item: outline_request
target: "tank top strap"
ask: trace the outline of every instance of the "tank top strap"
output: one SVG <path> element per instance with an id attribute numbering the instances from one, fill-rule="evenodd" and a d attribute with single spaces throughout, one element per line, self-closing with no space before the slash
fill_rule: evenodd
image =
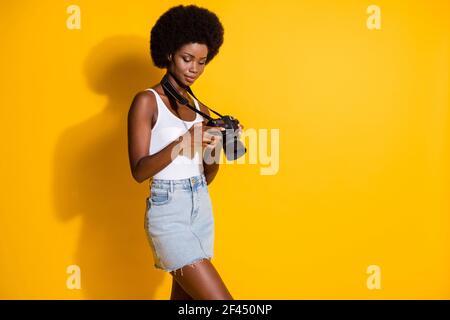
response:
<path id="1" fill-rule="evenodd" d="M 196 109 L 201 111 L 200 106 L 197 100 L 196 98 L 195 100 L 194 96 L 192 99 L 194 100 L 194 103 L 196 107 Z M 155 95 L 156 96 L 159 98 L 160 98 L 159 94 L 157 94 L 156 90 L 155 90 L 152 88 L 148 88 L 144 90 L 147 91 L 152 91 Z"/>

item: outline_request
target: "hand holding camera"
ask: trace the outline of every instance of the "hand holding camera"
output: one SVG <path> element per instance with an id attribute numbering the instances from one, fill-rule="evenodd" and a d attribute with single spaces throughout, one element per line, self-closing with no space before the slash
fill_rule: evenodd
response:
<path id="1" fill-rule="evenodd" d="M 202 131 L 202 139 L 190 139 L 194 149 L 201 146 L 202 152 L 203 150 L 204 143 L 216 145 L 220 140 L 222 143 L 223 149 L 228 160 L 235 160 L 245 154 L 247 150 L 244 145 L 239 139 L 243 126 L 241 126 L 238 120 L 232 116 L 226 115 L 224 116 L 203 104 L 206 107 L 212 112 L 216 114 L 220 117 L 215 119 L 190 105 L 188 100 L 177 91 L 170 82 L 166 74 L 162 79 L 161 84 L 167 96 L 188 107 L 192 110 L 202 115 L 204 119 L 207 119 L 206 126 L 208 131 L 213 128 L 218 128 L 218 132 L 213 130 L 209 133 L 220 137 L 220 133 L 222 134 L 222 138 L 203 137 L 203 129 Z M 195 124 L 189 131 L 189 135 L 195 135 Z M 190 87 L 185 88 L 190 94 L 196 98 Z M 201 145 L 196 146 L 195 144 L 201 142 Z"/>
<path id="2" fill-rule="evenodd" d="M 180 142 L 179 149 L 179 154 L 181 154 L 193 158 L 196 151 L 202 154 L 205 149 L 206 148 L 214 149 L 219 143 L 222 143 L 222 134 L 221 132 L 225 130 L 224 128 L 214 127 L 207 126 L 205 122 L 195 124 L 179 138 Z"/>

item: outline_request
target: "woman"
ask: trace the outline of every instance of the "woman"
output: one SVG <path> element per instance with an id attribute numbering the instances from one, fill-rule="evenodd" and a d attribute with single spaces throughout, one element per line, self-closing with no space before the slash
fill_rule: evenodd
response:
<path id="1" fill-rule="evenodd" d="M 128 114 L 128 130 L 129 156 L 132 175 L 136 181 L 142 182 L 150 178 L 150 195 L 147 199 L 145 227 L 155 262 L 155 267 L 168 272 L 173 276 L 171 299 L 233 299 L 212 263 L 214 236 L 214 221 L 211 202 L 207 186 L 214 179 L 219 167 L 219 163 L 205 163 L 203 155 L 207 149 L 214 152 L 221 152 L 222 135 L 219 128 L 206 127 L 204 118 L 199 114 L 166 95 L 160 83 L 137 94 L 133 101 Z M 218 52 L 223 42 L 223 28 L 217 16 L 209 10 L 192 5 L 186 6 L 180 5 L 170 9 L 160 17 L 152 29 L 150 42 L 151 56 L 155 66 L 167 69 L 166 76 L 174 88 L 183 96 L 190 99 L 187 89 L 203 72 L 205 67 Z M 190 104 L 206 114 L 210 115 L 207 108 L 192 97 Z M 239 134 L 244 127 L 240 125 Z"/>

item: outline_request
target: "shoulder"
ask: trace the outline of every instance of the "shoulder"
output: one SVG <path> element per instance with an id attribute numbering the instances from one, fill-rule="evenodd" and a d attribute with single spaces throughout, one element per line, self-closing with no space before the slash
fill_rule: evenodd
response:
<path id="1" fill-rule="evenodd" d="M 130 107 L 129 113 L 133 113 L 144 114 L 150 116 L 155 112 L 157 104 L 155 95 L 151 92 L 148 90 L 143 90 L 139 92 L 134 96 L 134 97 Z"/>

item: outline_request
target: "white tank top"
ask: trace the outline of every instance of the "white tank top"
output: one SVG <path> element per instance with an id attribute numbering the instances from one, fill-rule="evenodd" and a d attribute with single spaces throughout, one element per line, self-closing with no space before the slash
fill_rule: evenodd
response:
<path id="1" fill-rule="evenodd" d="M 196 118 L 192 121 L 183 121 L 172 113 L 167 107 L 157 92 L 151 88 L 145 89 L 151 91 L 155 94 L 157 103 L 158 113 L 157 119 L 154 126 L 151 130 L 151 140 L 149 148 L 149 155 L 155 154 L 189 130 L 195 123 L 201 122 L 205 119 L 200 114 L 196 113 Z M 199 175 L 204 172 L 202 156 L 196 151 L 192 159 L 181 154 L 176 157 L 171 163 L 153 176 L 154 179 L 165 179 L 169 180 L 184 179 Z M 197 101 L 194 97 L 194 102 L 197 109 L 201 110 Z"/>

